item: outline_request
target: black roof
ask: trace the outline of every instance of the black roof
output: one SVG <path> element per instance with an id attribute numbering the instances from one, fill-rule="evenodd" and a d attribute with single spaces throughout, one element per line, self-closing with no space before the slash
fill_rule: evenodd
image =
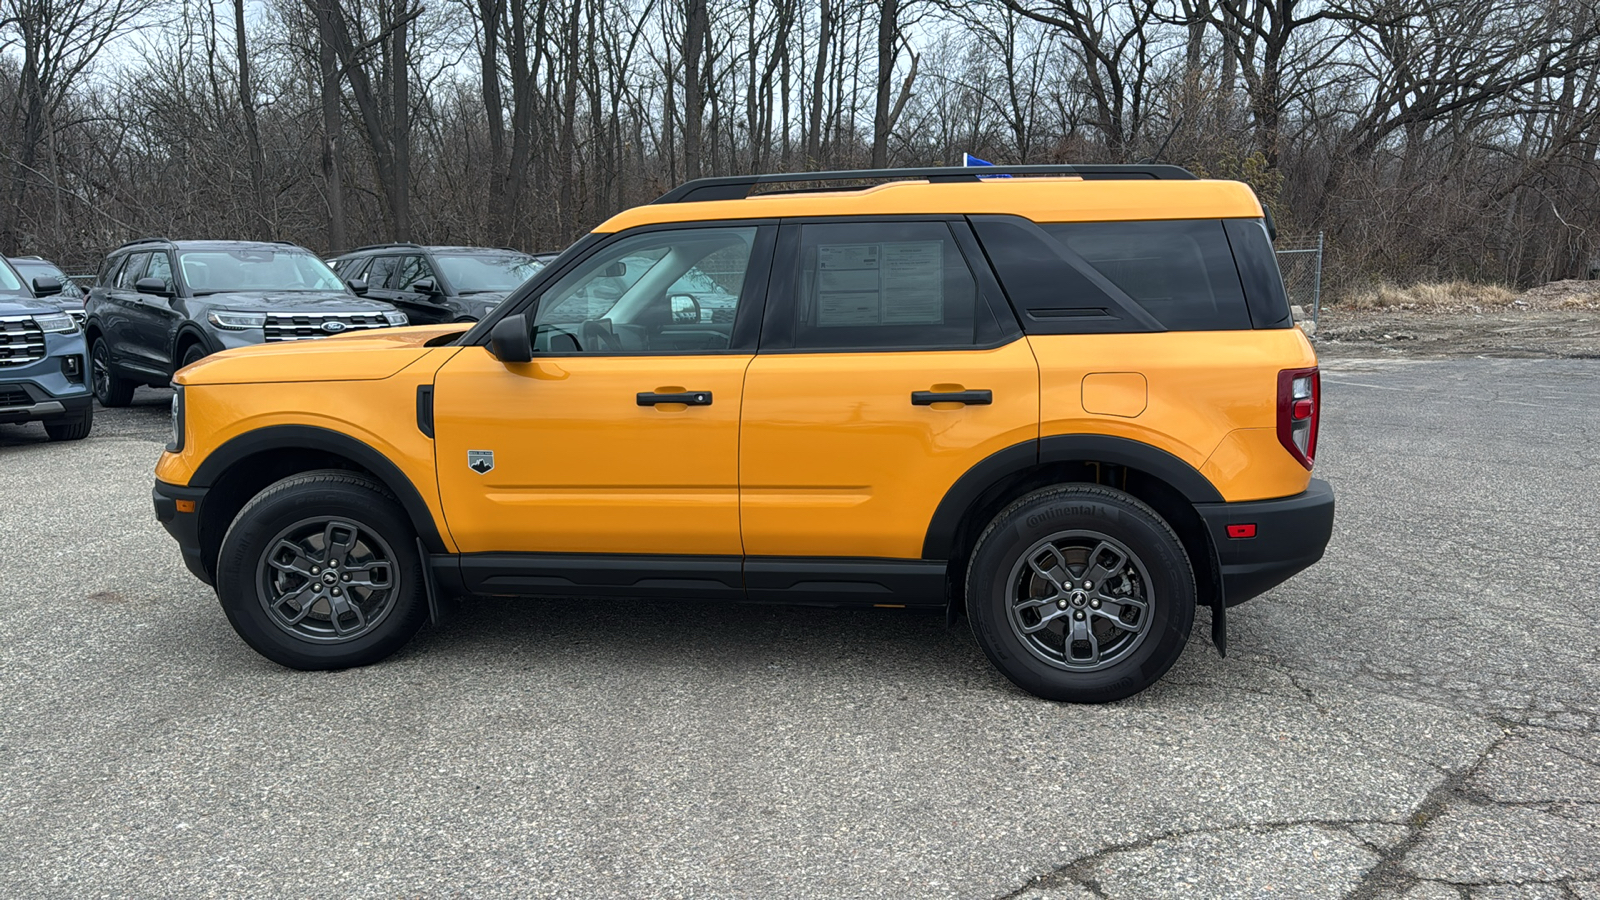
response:
<path id="1" fill-rule="evenodd" d="M 661 196 L 654 203 L 695 202 L 746 198 L 758 185 L 839 181 L 882 181 L 892 179 L 922 179 L 934 183 L 971 183 L 986 178 L 1010 175 L 1077 176 L 1087 180 L 1193 180 L 1197 177 L 1182 167 L 1170 165 L 998 165 L 975 167 L 942 167 L 848 170 L 750 175 L 704 178 L 687 182 Z"/>
<path id="2" fill-rule="evenodd" d="M 519 250 L 507 247 L 493 247 L 462 245 L 421 245 L 410 242 L 396 242 L 363 246 L 332 256 L 338 258 L 376 251 L 394 249 L 415 249 L 438 253 L 470 253 L 474 254 L 509 253 L 526 256 L 535 256 Z"/>

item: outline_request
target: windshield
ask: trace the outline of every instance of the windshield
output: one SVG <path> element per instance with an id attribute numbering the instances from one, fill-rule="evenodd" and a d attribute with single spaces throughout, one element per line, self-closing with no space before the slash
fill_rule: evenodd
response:
<path id="1" fill-rule="evenodd" d="M 516 288 L 544 266 L 541 261 L 522 254 L 450 254 L 438 253 L 435 257 L 446 279 L 462 294 L 485 292 L 508 292 Z"/>
<path id="2" fill-rule="evenodd" d="M 10 266 L 0 263 L 0 293 L 15 294 L 25 293 L 21 282 Z"/>
<path id="3" fill-rule="evenodd" d="M 58 268 L 51 264 L 34 260 L 22 260 L 11 263 L 25 282 L 31 285 L 35 279 L 43 277 L 57 278 L 62 285 L 62 293 L 51 299 L 76 299 L 82 297 L 82 290 Z"/>
<path id="4" fill-rule="evenodd" d="M 326 264 L 308 252 L 300 249 L 241 248 L 229 250 L 202 250 L 181 252 L 179 256 L 184 278 L 194 294 L 239 291 L 344 291 L 344 285 Z"/>

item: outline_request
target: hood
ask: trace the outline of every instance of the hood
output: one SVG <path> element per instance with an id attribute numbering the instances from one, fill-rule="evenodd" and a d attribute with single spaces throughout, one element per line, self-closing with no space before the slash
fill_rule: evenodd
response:
<path id="1" fill-rule="evenodd" d="M 457 323 L 436 325 L 368 330 L 315 340 L 254 345 L 222 351 L 179 371 L 174 380 L 183 385 L 380 380 L 392 376 L 431 350 L 426 343 L 442 336 L 464 333 L 468 327 Z"/>
<path id="2" fill-rule="evenodd" d="M 197 295 L 194 299 L 214 307 L 232 310 L 256 312 L 317 312 L 321 313 L 391 311 L 395 309 L 390 303 L 360 297 L 340 291 L 251 291 L 247 292 L 220 292 Z"/>
<path id="3" fill-rule="evenodd" d="M 25 315 L 45 315 L 58 313 L 63 310 L 52 302 L 14 294 L 0 294 L 0 316 Z"/>

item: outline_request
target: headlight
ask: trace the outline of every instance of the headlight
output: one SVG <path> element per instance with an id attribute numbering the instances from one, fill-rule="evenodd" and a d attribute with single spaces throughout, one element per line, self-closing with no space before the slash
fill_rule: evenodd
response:
<path id="1" fill-rule="evenodd" d="M 170 452 L 177 452 L 183 449 L 185 433 L 184 406 L 184 388 L 180 386 L 175 386 L 171 407 L 171 416 L 172 436 L 166 448 Z"/>
<path id="2" fill-rule="evenodd" d="M 386 311 L 383 315 L 390 326 L 403 326 L 408 325 L 409 320 L 405 313 L 397 311 Z"/>
<path id="3" fill-rule="evenodd" d="M 72 317 L 65 313 L 36 315 L 32 317 L 35 323 L 46 333 L 72 333 L 78 331 L 78 326 Z"/>
<path id="4" fill-rule="evenodd" d="M 207 318 L 212 324 L 224 329 L 235 330 L 241 330 L 264 327 L 266 320 L 266 313 L 261 313 L 218 310 L 208 313 Z"/>

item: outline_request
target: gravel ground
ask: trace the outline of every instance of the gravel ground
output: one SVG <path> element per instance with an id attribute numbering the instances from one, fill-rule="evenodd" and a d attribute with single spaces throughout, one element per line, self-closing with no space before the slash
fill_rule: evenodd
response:
<path id="1" fill-rule="evenodd" d="M 1161 684 L 1128 702 L 1098 707 L 1058 705 L 1023 696 L 989 668 L 964 627 L 930 615 L 659 603 L 479 602 L 382 665 L 342 673 L 300 674 L 269 665 L 235 638 L 209 591 L 189 576 L 149 508 L 150 471 L 166 431 L 166 394 L 142 391 L 136 408 L 103 412 L 89 441 L 50 446 L 38 427 L 0 426 L 0 499 L 11 544 L 0 558 L 0 613 L 11 625 L 0 647 L 0 897 L 213 896 L 889 897 L 1600 898 L 1600 537 L 1600 367 L 1577 360 L 1371 360 L 1330 355 L 1324 369 L 1326 406 L 1318 473 L 1334 482 L 1341 506 L 1328 558 L 1290 583 L 1230 612 L 1231 657 L 1210 649 L 1205 609 L 1184 657 Z"/>

